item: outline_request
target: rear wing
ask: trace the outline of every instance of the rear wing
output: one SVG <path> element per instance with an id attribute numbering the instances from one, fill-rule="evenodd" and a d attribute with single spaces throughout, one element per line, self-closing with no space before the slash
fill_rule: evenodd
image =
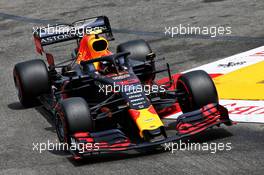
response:
<path id="1" fill-rule="evenodd" d="M 99 17 L 88 18 L 76 21 L 70 24 L 63 24 L 49 25 L 45 27 L 41 27 L 37 29 L 33 32 L 34 39 L 37 51 L 41 54 L 43 50 L 42 46 L 44 46 L 76 39 L 82 38 L 85 34 L 89 34 L 96 33 L 96 34 L 104 36 L 107 40 L 114 40 L 114 39 L 109 21 L 109 19 L 105 16 L 97 16 Z"/>

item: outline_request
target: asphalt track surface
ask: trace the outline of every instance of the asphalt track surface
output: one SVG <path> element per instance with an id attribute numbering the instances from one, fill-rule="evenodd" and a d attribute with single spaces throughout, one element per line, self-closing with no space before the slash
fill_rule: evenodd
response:
<path id="1" fill-rule="evenodd" d="M 264 174 L 264 126 L 260 124 L 239 124 L 234 127 L 215 129 L 191 141 L 202 143 L 231 143 L 232 147 L 231 151 L 219 151 L 214 154 L 209 151 L 177 151 L 173 153 L 166 151 L 144 152 L 140 153 L 132 152 L 91 157 L 81 162 L 73 162 L 68 154 L 58 151 L 46 151 L 42 153 L 33 150 L 32 143 L 52 141 L 56 143 L 56 135 L 50 117 L 41 107 L 37 108 L 24 109 L 18 102 L 12 78 L 12 70 L 15 63 L 25 60 L 36 58 L 31 35 L 33 26 L 61 21 L 69 22 L 88 17 L 99 15 L 106 15 L 110 18 L 116 40 L 110 45 L 113 51 L 118 43 L 132 39 L 142 38 L 148 40 L 158 57 L 166 57 L 171 66 L 174 73 L 188 69 L 263 45 L 264 31 L 263 33 L 264 0 L 183 0 L 173 1 L 143 0 L 126 2 L 122 1 L 100 1 L 88 0 L 72 1 L 59 0 L 55 1 L 49 0 L 45 1 L 37 0 L 0 0 L 0 56 L 1 60 L 0 67 L 0 81 L 0 174 Z M 232 36 L 215 38 L 196 36 L 189 36 L 170 38 L 164 36 L 164 26 L 178 26 L 180 24 L 200 26 L 218 26 L 223 25 L 232 27 Z M 65 50 L 55 49 L 57 59 L 69 58 L 71 50 L 69 45 Z"/>

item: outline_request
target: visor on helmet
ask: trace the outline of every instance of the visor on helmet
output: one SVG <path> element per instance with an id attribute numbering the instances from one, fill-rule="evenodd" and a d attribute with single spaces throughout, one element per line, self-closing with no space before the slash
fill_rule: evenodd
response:
<path id="1" fill-rule="evenodd" d="M 107 45 L 108 45 L 106 40 L 102 39 L 97 39 L 99 40 L 95 40 L 92 44 L 93 50 L 95 50 L 97 52 L 103 51 L 107 49 Z"/>

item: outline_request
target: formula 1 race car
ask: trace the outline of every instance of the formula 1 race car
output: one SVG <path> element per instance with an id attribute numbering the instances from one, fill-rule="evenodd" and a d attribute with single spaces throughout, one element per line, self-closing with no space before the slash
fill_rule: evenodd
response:
<path id="1" fill-rule="evenodd" d="M 78 51 L 79 42 L 82 37 L 71 30 L 79 31 L 88 29 L 85 34 L 96 31 L 98 35 L 103 36 L 109 41 L 113 39 L 111 28 L 108 18 L 104 16 L 94 18 L 84 19 L 71 24 L 62 24 L 53 26 L 52 32 L 46 28 L 41 28 L 34 32 L 34 39 L 37 52 L 46 56 L 48 67 L 43 60 L 36 59 L 16 64 L 13 72 L 15 84 L 20 102 L 24 106 L 29 107 L 40 103 L 51 112 L 54 118 L 57 134 L 60 141 L 69 144 L 83 145 L 77 150 L 70 150 L 76 159 L 95 152 L 109 152 L 152 147 L 175 141 L 201 132 L 207 129 L 221 124 L 232 125 L 232 121 L 229 118 L 227 109 L 219 104 L 216 88 L 210 76 L 205 71 L 194 71 L 182 74 L 176 80 L 172 78 L 168 63 L 165 68 L 158 71 L 156 63 L 164 59 L 157 59 L 147 42 L 143 40 L 133 40 L 118 45 L 116 53 L 76 64 L 76 55 Z M 55 64 L 53 56 L 43 50 L 43 46 L 70 40 L 77 40 L 77 49 L 73 50 L 72 58 L 65 62 Z M 161 72 L 168 72 L 168 82 L 160 83 L 155 79 L 155 75 Z M 173 114 L 179 109 L 184 113 L 174 120 L 170 120 L 170 124 L 164 123 L 165 118 Z M 99 62 L 107 69 L 97 70 L 94 65 Z M 56 30 L 59 26 L 67 30 Z M 169 134 L 168 130 L 172 130 L 174 134 Z M 90 144 L 89 148 L 83 146 Z"/>

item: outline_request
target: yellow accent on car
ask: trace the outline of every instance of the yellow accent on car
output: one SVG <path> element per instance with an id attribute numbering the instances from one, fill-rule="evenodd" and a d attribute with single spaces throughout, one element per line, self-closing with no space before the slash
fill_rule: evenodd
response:
<path id="1" fill-rule="evenodd" d="M 88 34 L 99 34 L 103 33 L 102 29 L 98 29 L 93 31 L 88 32 Z"/>
<path id="2" fill-rule="evenodd" d="M 143 139 L 143 131 L 146 130 L 153 130 L 158 128 L 164 126 L 158 115 L 159 114 L 154 114 L 149 111 L 149 108 L 144 109 L 138 110 L 140 113 L 139 117 L 136 119 L 136 123 L 138 127 L 140 132 L 140 135 Z"/>

